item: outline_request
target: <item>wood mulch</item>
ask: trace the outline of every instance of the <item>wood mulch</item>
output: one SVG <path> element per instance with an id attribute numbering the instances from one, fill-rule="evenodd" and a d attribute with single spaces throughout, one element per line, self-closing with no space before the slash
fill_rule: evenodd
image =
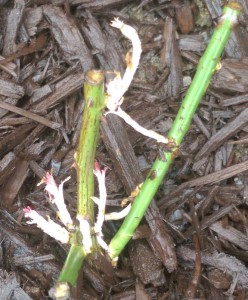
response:
<path id="1" fill-rule="evenodd" d="M 43 186 L 37 186 L 44 174 L 52 168 L 58 184 L 66 177 L 71 176 L 71 180 L 65 184 L 65 196 L 71 215 L 76 215 L 76 178 L 73 166 L 73 155 L 77 146 L 84 105 L 82 90 L 85 72 L 91 68 L 123 72 L 125 68 L 125 55 L 131 44 L 115 29 L 109 26 L 110 20 L 117 17 L 136 28 L 142 41 L 143 52 L 139 69 L 122 105 L 124 109 L 143 126 L 164 134 L 168 131 L 194 74 L 198 62 L 221 12 L 221 6 L 227 1 L 191 0 L 153 0 L 139 1 L 117 0 L 56 0 L 50 1 L 0 0 L 0 204 L 0 299 L 50 299 L 47 292 L 55 283 L 66 256 L 68 249 L 44 234 L 35 226 L 28 225 L 23 212 L 23 207 L 30 206 L 42 214 L 56 219 L 54 207 L 49 203 Z M 195 115 L 190 129 L 181 147 L 180 152 L 132 240 L 121 255 L 116 269 L 109 269 L 101 262 L 83 264 L 79 287 L 73 291 L 72 299 L 248 299 L 248 279 L 248 216 L 248 63 L 247 0 L 238 0 L 244 9 L 239 22 L 233 32 L 223 55 L 220 68 L 216 73 Z M 118 211 L 122 199 L 129 196 L 133 189 L 143 181 L 159 151 L 155 142 L 135 132 L 114 115 L 108 115 L 101 127 L 101 136 L 97 152 L 98 161 L 109 168 L 107 175 L 108 211 Z M 122 222 L 106 223 L 103 231 L 108 242 Z"/>

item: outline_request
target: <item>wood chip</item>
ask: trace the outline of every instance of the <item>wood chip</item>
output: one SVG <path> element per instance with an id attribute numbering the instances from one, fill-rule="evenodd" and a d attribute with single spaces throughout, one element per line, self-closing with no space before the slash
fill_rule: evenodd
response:
<path id="1" fill-rule="evenodd" d="M 22 160 L 18 159 L 15 164 L 15 169 L 14 171 L 7 181 L 6 181 L 4 186 L 1 190 L 1 198 L 2 204 L 4 208 L 10 211 L 13 205 L 14 200 L 20 189 L 28 174 L 29 168 L 29 162 L 25 160 Z"/>
<path id="2" fill-rule="evenodd" d="M 4 47 L 2 53 L 5 56 L 9 55 L 15 52 L 16 50 L 16 39 L 21 20 L 22 20 L 24 8 L 25 6 L 25 1 L 23 0 L 16 0 L 15 3 L 15 8 L 11 9 L 8 15 L 7 20 L 6 29 L 4 39 L 4 44 L 3 42 Z"/>
<path id="3" fill-rule="evenodd" d="M 248 249 L 248 240 L 247 235 L 239 231 L 231 226 L 226 226 L 220 221 L 221 222 L 216 222 L 212 224 L 209 228 L 215 232 L 222 238 L 245 250 L 246 252 Z"/>
<path id="4" fill-rule="evenodd" d="M 246 94 L 248 93 L 237 96 L 225 99 L 220 101 L 221 105 L 225 107 L 228 107 L 229 106 L 242 104 L 248 102 L 248 94 Z"/>
<path id="5" fill-rule="evenodd" d="M 232 177 L 243 172 L 247 171 L 248 167 L 248 160 L 244 162 L 240 163 L 223 169 L 219 171 L 215 172 L 209 174 L 190 181 L 189 181 L 183 185 L 189 187 L 193 187 L 202 185 L 213 184 Z"/>
<path id="6" fill-rule="evenodd" d="M 62 9 L 58 7 L 51 5 L 43 5 L 43 11 L 44 15 L 49 24 L 53 35 L 64 54 L 67 59 L 72 60 L 76 59 L 80 61 L 84 71 L 85 72 L 90 69 L 92 69 L 94 65 L 92 56 L 84 41 L 84 40 L 73 19 L 66 17 Z"/>
<path id="7" fill-rule="evenodd" d="M 3 155 L 7 153 L 12 150 L 15 146 L 20 144 L 26 136 L 35 126 L 34 124 L 26 124 L 19 127 L 10 134 L 4 138 L 0 141 L 0 154 Z"/>
<path id="8" fill-rule="evenodd" d="M 194 25 L 193 14 L 191 9 L 191 5 L 189 1 L 188 0 L 184 0 L 181 5 L 180 5 L 175 9 L 176 13 L 176 16 L 177 24 L 180 30 L 183 34 L 187 34 L 194 30 Z"/>
<path id="9" fill-rule="evenodd" d="M 1 79 L 0 80 L 0 95 L 3 95 L 9 97 L 18 99 L 24 96 L 24 90 L 22 86 L 16 84 L 16 83 L 9 81 Z"/>
<path id="10" fill-rule="evenodd" d="M 28 111 L 11 105 L 2 101 L 0 101 L 0 108 L 11 111 L 18 114 L 33 120 L 44 125 L 53 129 L 59 129 L 62 125 L 56 122 L 50 121 L 50 120 L 38 115 L 39 114 L 35 114 Z"/>
<path id="11" fill-rule="evenodd" d="M 102 137 L 105 145 L 111 157 L 114 162 L 115 169 L 119 176 L 128 194 L 129 195 L 143 180 L 142 176 L 140 172 L 138 162 L 136 157 L 135 157 L 133 149 L 129 141 L 128 135 L 123 127 L 122 122 L 117 116 L 112 115 L 108 115 L 102 120 L 101 127 Z"/>
<path id="12" fill-rule="evenodd" d="M 82 74 L 72 74 L 63 79 L 54 85 L 54 92 L 38 103 L 35 103 L 31 106 L 33 110 L 38 110 L 36 111 L 45 110 L 51 108 L 58 104 L 60 102 L 64 100 L 65 98 L 73 93 L 83 87 L 84 79 L 84 74 L 80 73 Z"/>
<path id="13" fill-rule="evenodd" d="M 227 94 L 232 94 L 237 92 L 244 93 L 248 93 L 248 59 L 246 58 L 241 60 L 233 59 L 226 59 L 222 61 L 221 65 L 221 69 L 217 72 L 215 74 L 212 79 L 211 83 L 211 87 L 219 91 L 223 92 Z"/>
<path id="14" fill-rule="evenodd" d="M 226 273 L 230 275 L 234 278 L 238 274 L 237 280 L 239 285 L 246 289 L 248 289 L 248 270 L 244 264 L 234 257 L 226 254 L 222 252 L 221 253 L 217 252 L 210 253 L 202 252 L 202 263 L 216 268 L 221 270 Z M 194 262 L 195 260 L 195 251 L 192 250 L 187 247 L 183 246 L 180 246 L 177 251 L 178 256 L 184 260 Z"/>
<path id="15" fill-rule="evenodd" d="M 21 288 L 20 283 L 20 279 L 18 275 L 14 272 L 7 273 L 6 271 L 0 270 L 0 299 L 15 299 L 28 300 L 32 300 L 26 292 Z"/>
<path id="16" fill-rule="evenodd" d="M 226 125 L 212 136 L 209 140 L 197 154 L 194 160 L 198 160 L 204 156 L 215 150 L 222 144 L 230 137 L 234 135 L 246 125 L 248 121 L 248 108 L 247 108 L 239 114 L 235 119 Z"/>
<path id="17" fill-rule="evenodd" d="M 171 237 L 166 226 L 164 221 L 155 203 L 156 202 L 152 202 L 147 211 L 145 216 L 151 230 L 151 235 L 146 239 L 153 250 L 155 255 L 160 258 L 169 273 L 175 271 L 177 267 L 177 259 L 175 251 L 174 242 Z"/>
<path id="18" fill-rule="evenodd" d="M 170 68 L 170 74 L 168 78 L 168 96 L 177 98 L 181 90 L 183 80 L 182 75 L 182 64 L 181 55 L 179 50 L 178 43 L 175 36 L 175 27 L 171 18 L 167 16 L 164 26 L 163 35 L 164 41 L 164 45 L 161 51 L 161 58 L 162 66 L 166 68 L 166 66 Z"/>

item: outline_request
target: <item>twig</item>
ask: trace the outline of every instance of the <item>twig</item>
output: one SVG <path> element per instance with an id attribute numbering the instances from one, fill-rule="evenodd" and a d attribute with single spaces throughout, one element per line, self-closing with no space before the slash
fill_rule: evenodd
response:
<path id="1" fill-rule="evenodd" d="M 195 228 L 196 232 L 193 237 L 195 248 L 195 267 L 192 279 L 190 284 L 187 289 L 186 294 L 186 296 L 190 299 L 194 299 L 195 297 L 197 287 L 199 283 L 199 281 L 201 274 L 201 230 L 196 210 L 194 206 L 192 197 L 190 197 L 189 200 L 191 210 L 192 218 L 192 223 Z"/>

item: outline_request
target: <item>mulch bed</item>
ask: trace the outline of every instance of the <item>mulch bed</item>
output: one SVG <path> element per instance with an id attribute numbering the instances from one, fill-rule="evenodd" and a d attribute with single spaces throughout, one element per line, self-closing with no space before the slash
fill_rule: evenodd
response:
<path id="1" fill-rule="evenodd" d="M 54 207 L 48 201 L 42 185 L 37 186 L 46 172 L 52 169 L 58 183 L 70 175 L 72 179 L 65 184 L 65 196 L 71 215 L 76 215 L 76 175 L 73 166 L 73 156 L 77 147 L 84 106 L 82 88 L 86 71 L 93 68 L 121 72 L 125 71 L 125 55 L 131 45 L 118 31 L 108 24 L 116 16 L 137 30 L 141 39 L 143 52 L 140 65 L 122 106 L 142 126 L 153 129 L 165 135 L 171 125 L 193 76 L 198 62 L 221 12 L 221 7 L 226 1 L 217 0 L 189 1 L 150 0 L 142 1 L 114 0 L 16 1 L 1 0 L 0 37 L 0 200 L 0 299 L 49 299 L 48 291 L 55 283 L 69 249 L 44 234 L 35 226 L 27 225 L 22 208 L 30 206 L 41 214 L 56 218 Z M 77 289 L 73 290 L 73 299 L 247 299 L 248 279 L 248 237 L 247 201 L 248 193 L 248 59 L 247 4 L 245 0 L 238 0 L 243 7 L 243 13 L 225 49 L 219 70 L 215 73 L 210 86 L 195 115 L 190 129 L 171 168 L 134 237 L 121 255 L 116 269 L 109 268 L 101 257 L 93 264 L 89 261 L 84 264 Z M 118 210 L 123 199 L 128 197 L 137 185 L 142 182 L 159 152 L 156 143 L 134 131 L 114 115 L 108 115 L 101 127 L 101 135 L 96 157 L 101 165 L 108 166 L 106 182 L 108 194 L 108 211 Z M 105 238 L 109 241 L 122 222 L 108 223 L 104 227 Z"/>

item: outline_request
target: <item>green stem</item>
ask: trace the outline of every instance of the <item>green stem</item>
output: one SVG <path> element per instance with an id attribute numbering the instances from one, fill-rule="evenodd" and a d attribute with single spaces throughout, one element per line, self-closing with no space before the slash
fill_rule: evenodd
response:
<path id="1" fill-rule="evenodd" d="M 60 273 L 59 277 L 58 282 L 66 282 L 71 284 L 71 286 L 76 286 L 78 276 L 81 266 L 86 255 L 82 246 L 80 245 L 72 244 L 63 267 Z"/>
<path id="2" fill-rule="evenodd" d="M 126 218 L 118 231 L 111 241 L 109 248 L 109 254 L 112 259 L 118 256 L 133 235 L 136 229 L 145 213 L 157 190 L 175 157 L 181 143 L 190 126 L 192 118 L 198 106 L 200 101 L 207 89 L 212 76 L 215 71 L 221 54 L 230 35 L 233 26 L 241 10 L 240 6 L 236 3 L 232 3 L 223 8 L 223 15 L 220 22 L 215 30 L 207 48 L 199 63 L 197 70 L 191 85 L 182 103 L 179 111 L 173 124 L 168 136 L 171 141 L 175 146 L 171 152 L 164 151 L 164 158 L 157 158 L 152 167 L 147 178 L 143 184 L 139 193 L 135 199 L 130 212 Z"/>
<path id="3" fill-rule="evenodd" d="M 103 71 L 92 70 L 87 72 L 84 85 L 84 93 L 85 103 L 82 128 L 81 128 L 78 148 L 75 157 L 76 167 L 78 180 L 77 184 L 78 188 L 78 207 L 77 214 L 91 223 L 89 224 L 94 224 L 94 204 L 91 198 L 94 194 L 94 174 L 93 174 L 95 154 L 99 135 L 100 124 L 100 120 L 103 108 L 105 107 L 104 86 L 104 75 Z M 62 299 L 69 291 L 69 284 L 72 286 L 76 286 L 79 271 L 86 256 L 86 252 L 82 243 L 82 237 L 78 228 L 73 235 L 71 241 L 71 247 L 55 288 L 54 295 L 56 299 Z M 95 239 L 93 242 L 92 252 L 97 251 L 98 249 Z"/>
<path id="4" fill-rule="evenodd" d="M 77 280 L 81 266 L 85 258 L 86 254 L 83 249 L 82 245 L 80 245 L 72 244 L 63 267 L 61 271 L 59 276 L 58 281 L 54 287 L 49 291 L 49 295 L 54 299 L 58 300 L 69 299 L 70 297 L 70 290 L 71 286 L 74 287 L 76 286 Z"/>
<path id="5" fill-rule="evenodd" d="M 94 203 L 91 198 L 94 194 L 94 176 L 93 172 L 96 149 L 99 136 L 100 120 L 103 108 L 105 107 L 104 88 L 104 76 L 102 71 L 94 70 L 87 72 L 84 86 L 85 104 L 83 120 L 83 124 L 80 133 L 78 149 L 75 156 L 76 165 L 78 181 L 77 183 L 78 189 L 78 204 L 77 213 L 91 222 L 94 223 Z"/>

